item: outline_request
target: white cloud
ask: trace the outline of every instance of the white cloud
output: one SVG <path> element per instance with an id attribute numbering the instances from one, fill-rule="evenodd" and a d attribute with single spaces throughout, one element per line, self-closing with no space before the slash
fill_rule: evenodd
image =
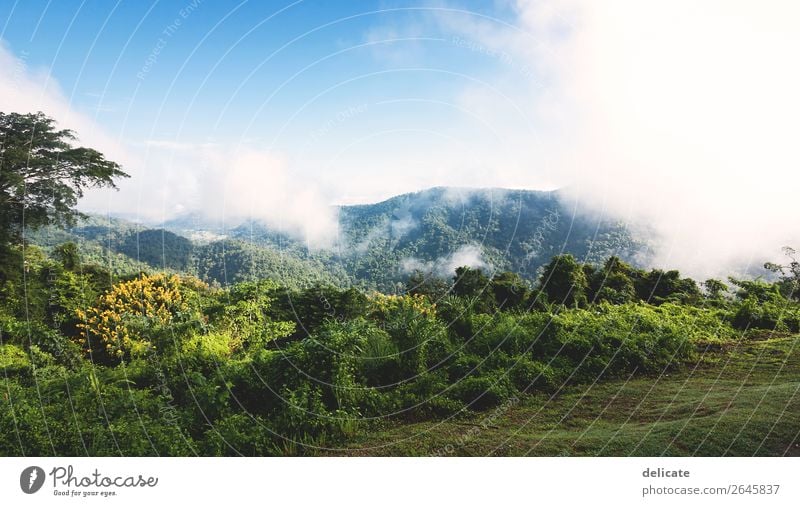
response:
<path id="1" fill-rule="evenodd" d="M 426 261 L 413 257 L 406 258 L 401 261 L 400 267 L 403 273 L 410 273 L 417 270 L 427 273 L 432 273 L 442 277 L 453 277 L 456 268 L 464 266 L 483 269 L 491 269 L 491 265 L 484 259 L 483 252 L 479 245 L 469 244 L 460 247 L 448 255 L 436 259 L 432 261 Z"/>
<path id="2" fill-rule="evenodd" d="M 166 219 L 179 212 L 199 212 L 213 222 L 232 227 L 249 218 L 259 220 L 274 229 L 288 233 L 307 242 L 311 248 L 332 246 L 338 232 L 338 220 L 335 207 L 328 205 L 328 199 L 313 182 L 295 176 L 281 156 L 271 151 L 247 146 L 227 146 L 213 143 L 193 144 L 151 140 L 148 144 L 148 159 L 154 167 L 163 167 L 158 176 L 146 178 L 144 184 L 150 185 L 158 197 L 154 201 L 161 203 L 161 210 L 154 213 L 148 219 Z"/>
<path id="3" fill-rule="evenodd" d="M 91 117 L 74 109 L 69 99 L 46 69 L 32 69 L 28 66 L 25 55 L 18 57 L 9 49 L 4 41 L 0 40 L 0 111 L 8 113 L 33 113 L 41 111 L 58 122 L 58 127 L 73 130 L 76 134 L 81 145 L 92 147 L 104 153 L 110 159 L 126 165 L 133 162 L 133 158 L 120 142 L 101 128 Z"/>
<path id="4" fill-rule="evenodd" d="M 231 150 L 203 152 L 203 158 L 208 160 L 208 171 L 202 178 L 199 205 L 205 212 L 235 218 L 253 218 L 261 220 L 274 229 L 281 230 L 302 238 L 312 247 L 324 247 L 332 245 L 338 232 L 338 219 L 335 208 L 326 204 L 326 200 L 313 182 L 294 177 L 284 161 L 270 152 L 248 148 Z"/>
<path id="5" fill-rule="evenodd" d="M 792 63 L 800 46 L 800 4 L 775 0 L 757 3 L 716 0 L 663 2 L 632 0 L 598 2 L 587 0 L 521 0 L 517 3 L 519 31 L 495 23 L 458 20 L 447 25 L 454 30 L 469 31 L 487 47 L 500 48 L 529 62 L 532 72 L 528 92 L 518 95 L 541 135 L 538 150 L 518 151 L 531 168 L 550 167 L 549 174 L 572 191 L 594 213 L 601 212 L 650 225 L 661 235 L 657 261 L 699 276 L 719 274 L 734 267 L 778 254 L 781 244 L 800 244 L 800 233 L 795 202 L 800 180 L 800 152 L 797 148 L 800 111 L 800 67 Z"/>

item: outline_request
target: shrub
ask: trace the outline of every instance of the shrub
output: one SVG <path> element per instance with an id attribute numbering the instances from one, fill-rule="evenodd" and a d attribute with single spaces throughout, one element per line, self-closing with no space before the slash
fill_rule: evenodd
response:
<path id="1" fill-rule="evenodd" d="M 580 369 L 573 378 L 579 381 L 594 380 L 601 374 L 617 374 L 634 370 L 647 371 L 656 371 L 688 359 L 693 351 L 684 323 L 667 312 L 661 312 L 652 306 L 641 304 L 629 304 L 618 306 L 602 304 L 590 310 L 570 310 L 554 315 L 543 331 L 541 339 L 533 345 L 533 356 L 541 359 L 564 358 L 575 367 L 581 364 Z"/>
<path id="2" fill-rule="evenodd" d="M 33 366 L 27 354 L 22 348 L 16 345 L 8 344 L 0 345 L 0 371 L 7 375 L 17 375 L 28 374 Z"/>
<path id="3" fill-rule="evenodd" d="M 531 360 L 525 357 L 521 357 L 512 364 L 509 372 L 509 376 L 512 382 L 517 389 L 522 392 L 528 392 L 537 390 L 552 391 L 556 389 L 559 384 L 559 376 L 551 366 L 542 362 Z"/>
<path id="4" fill-rule="evenodd" d="M 467 344 L 467 348 L 472 352 L 482 356 L 486 356 L 495 351 L 502 351 L 510 355 L 522 354 L 530 350 L 540 335 L 550 316 L 542 313 L 524 313 L 520 314 L 508 313 L 499 313 L 495 315 L 477 315 L 472 318 L 471 327 L 475 330 L 472 338 Z"/>
<path id="5" fill-rule="evenodd" d="M 750 329 L 762 329 L 783 332 L 800 332 L 800 311 L 796 305 L 785 300 L 781 301 L 775 301 L 769 300 L 761 303 L 756 297 L 752 296 L 740 302 L 731 319 L 731 324 L 736 328 L 741 330 Z"/>
<path id="6" fill-rule="evenodd" d="M 423 295 L 388 296 L 377 294 L 373 297 L 370 314 L 387 333 L 397 347 L 401 368 L 405 377 L 410 377 L 425 372 L 430 364 L 434 364 L 445 357 L 449 346 L 446 329 L 436 317 L 436 306 Z"/>
<path id="7" fill-rule="evenodd" d="M 203 439 L 203 449 L 205 455 L 222 456 L 252 456 L 279 455 L 284 439 L 270 429 L 270 422 L 260 417 L 244 413 L 236 413 L 216 420 L 211 427 L 207 430 Z"/>
<path id="8" fill-rule="evenodd" d="M 489 375 L 485 376 L 469 377 L 459 382 L 453 387 L 451 396 L 465 403 L 470 409 L 479 410 L 484 410 L 498 405 L 511 395 L 512 391 L 508 379 L 500 375 Z"/>
<path id="9" fill-rule="evenodd" d="M 459 411 L 464 407 L 463 403 L 453 398 L 451 381 L 443 370 L 425 373 L 418 376 L 412 381 L 403 384 L 386 394 L 391 400 L 390 404 L 393 413 L 400 413 L 407 418 L 415 418 L 431 416 L 447 416 Z"/>
<path id="10" fill-rule="evenodd" d="M 85 310 L 78 310 L 77 314 L 82 323 L 78 324 L 80 331 L 79 341 L 86 353 L 96 353 L 113 361 L 128 357 L 141 356 L 154 349 L 154 343 L 146 334 L 147 328 L 158 327 L 165 327 L 189 316 L 190 306 L 187 300 L 187 292 L 203 288 L 199 281 L 161 274 L 149 275 L 143 274 L 137 278 L 117 284 L 108 292 L 100 297 L 96 305 Z"/>

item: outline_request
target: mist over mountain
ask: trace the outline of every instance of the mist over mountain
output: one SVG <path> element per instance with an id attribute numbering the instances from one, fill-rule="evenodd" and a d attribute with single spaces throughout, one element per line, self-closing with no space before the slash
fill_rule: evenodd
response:
<path id="1" fill-rule="evenodd" d="M 193 273 L 209 281 L 224 284 L 250 279 L 273 278 L 292 285 L 302 286 L 317 283 L 352 285 L 389 291 L 399 289 L 409 274 L 417 270 L 433 276 L 450 277 L 456 267 L 465 265 L 489 271 L 510 270 L 535 281 L 539 269 L 554 255 L 567 252 L 586 262 L 601 262 L 609 256 L 616 255 L 633 264 L 645 266 L 650 255 L 645 239 L 631 232 L 624 223 L 576 212 L 576 206 L 559 191 L 541 191 L 437 187 L 417 192 L 399 195 L 378 203 L 338 207 L 338 236 L 333 245 L 323 249 L 310 247 L 301 239 L 273 229 L 257 220 L 230 223 L 205 218 L 199 214 L 183 215 L 157 225 L 131 224 L 118 219 L 103 225 L 103 219 L 95 217 L 71 230 L 70 234 L 84 243 L 101 244 L 111 251 L 152 267 Z"/>
<path id="2" fill-rule="evenodd" d="M 645 244 L 636 240 L 623 224 L 575 213 L 560 193 L 519 190 L 446 188 L 440 187 L 414 193 L 401 195 L 376 204 L 342 207 L 339 213 L 340 231 L 339 255 L 356 278 L 375 280 L 385 285 L 415 270 L 450 277 L 456 267 L 464 265 L 483 268 L 488 271 L 511 270 L 531 279 L 537 277 L 537 270 L 554 255 L 567 252 L 590 262 L 599 262 L 613 254 L 638 264 L 646 258 Z M 393 270 L 387 269 L 383 265 L 393 266 Z"/>

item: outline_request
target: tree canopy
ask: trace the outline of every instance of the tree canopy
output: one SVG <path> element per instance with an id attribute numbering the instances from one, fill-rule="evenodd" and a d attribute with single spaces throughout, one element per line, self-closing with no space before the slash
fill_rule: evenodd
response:
<path id="1" fill-rule="evenodd" d="M 90 148 L 72 146 L 77 137 L 72 131 L 57 128 L 55 120 L 40 112 L 24 114 L 0 112 L 0 249 L 5 249 L 8 244 L 19 242 L 24 227 L 37 227 L 50 224 L 71 225 L 80 214 L 76 209 L 77 202 L 87 188 L 109 187 L 116 188 L 115 179 L 128 176 L 117 163 L 106 159 L 102 153 Z"/>

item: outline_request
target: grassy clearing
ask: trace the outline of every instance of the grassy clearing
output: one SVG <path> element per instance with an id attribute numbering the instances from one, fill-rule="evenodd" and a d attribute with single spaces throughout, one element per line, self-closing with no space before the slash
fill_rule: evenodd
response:
<path id="1" fill-rule="evenodd" d="M 567 388 L 554 396 L 534 395 L 512 399 L 497 408 L 476 415 L 444 421 L 387 424 L 349 441 L 346 448 L 330 454 L 366 455 L 535 456 L 763 456 L 800 455 L 800 336 L 751 335 L 747 340 L 702 349 L 698 362 L 661 376 L 635 377 Z"/>

